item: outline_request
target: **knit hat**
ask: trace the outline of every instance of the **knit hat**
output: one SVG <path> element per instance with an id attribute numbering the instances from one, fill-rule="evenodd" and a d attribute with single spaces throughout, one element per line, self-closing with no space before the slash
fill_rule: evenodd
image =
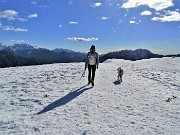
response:
<path id="1" fill-rule="evenodd" d="M 95 50 L 95 46 L 93 44 L 90 49 L 91 50 Z"/>

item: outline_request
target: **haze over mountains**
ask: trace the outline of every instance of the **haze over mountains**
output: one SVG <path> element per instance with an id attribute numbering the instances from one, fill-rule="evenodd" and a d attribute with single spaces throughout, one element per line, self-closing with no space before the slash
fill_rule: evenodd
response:
<path id="1" fill-rule="evenodd" d="M 81 62 L 85 61 L 86 57 L 86 53 L 81 52 L 77 52 L 70 50 L 66 49 L 58 48 L 51 50 L 48 49 L 30 45 L 25 43 L 21 44 L 15 44 L 10 46 L 6 46 L 0 43 L 0 68 L 9 67 L 19 66 L 36 65 L 44 64 L 61 63 L 77 62 Z M 137 60 L 153 58 L 161 58 L 165 56 L 161 55 L 155 54 L 146 49 L 138 49 L 136 50 L 123 50 L 115 52 L 111 52 L 100 56 L 100 62 L 103 62 L 108 59 L 114 59 L 112 58 L 118 59 L 133 60 L 133 61 Z M 174 56 L 180 56 L 180 54 L 176 55 L 171 55 Z"/>

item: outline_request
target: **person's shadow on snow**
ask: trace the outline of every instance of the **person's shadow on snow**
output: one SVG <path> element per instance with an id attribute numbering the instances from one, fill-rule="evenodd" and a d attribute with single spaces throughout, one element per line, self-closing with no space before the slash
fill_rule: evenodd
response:
<path id="1" fill-rule="evenodd" d="M 54 109 L 55 108 L 59 107 L 66 104 L 77 97 L 81 94 L 87 90 L 92 88 L 93 87 L 85 88 L 87 85 L 86 85 L 84 86 L 83 86 L 80 88 L 76 90 L 73 90 L 63 97 L 55 101 L 47 106 L 41 111 L 37 113 L 37 115 L 47 112 Z"/>
<path id="2" fill-rule="evenodd" d="M 120 85 L 122 82 L 119 80 L 117 80 L 113 82 L 115 85 Z"/>

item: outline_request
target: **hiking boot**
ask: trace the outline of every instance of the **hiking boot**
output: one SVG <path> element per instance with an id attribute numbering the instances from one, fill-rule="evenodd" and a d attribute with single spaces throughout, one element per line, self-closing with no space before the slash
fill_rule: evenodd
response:
<path id="1" fill-rule="evenodd" d="M 94 86 L 94 81 L 92 79 L 91 82 L 92 86 Z"/>
<path id="2" fill-rule="evenodd" d="M 90 82 L 89 80 L 87 85 L 90 85 L 91 81 Z"/>

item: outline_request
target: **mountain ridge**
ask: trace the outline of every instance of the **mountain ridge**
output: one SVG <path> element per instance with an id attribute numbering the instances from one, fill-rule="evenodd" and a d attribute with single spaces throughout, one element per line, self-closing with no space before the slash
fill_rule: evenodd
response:
<path id="1" fill-rule="evenodd" d="M 87 54 L 82 52 L 76 52 L 71 50 L 60 48 L 56 48 L 52 50 L 46 49 L 47 48 L 42 48 L 35 46 L 30 45 L 25 43 L 21 44 L 17 44 L 6 46 L 0 43 L 0 68 L 5 67 L 18 66 L 37 65 L 45 64 L 60 63 L 79 62 L 84 62 Z M 139 48 L 141 49 L 131 50 L 122 50 L 120 51 L 110 52 L 106 54 L 100 55 L 100 61 L 101 63 L 107 60 L 108 59 L 121 59 L 134 61 L 138 60 L 154 58 L 171 57 L 180 57 L 180 54 L 174 55 L 163 55 L 155 54 L 150 51 L 147 49 L 143 49 Z M 14 59 L 16 62 L 13 61 L 13 57 Z M 10 55 L 12 57 L 7 57 Z"/>
<path id="2" fill-rule="evenodd" d="M 37 47 L 29 45 L 29 44 L 24 43 L 22 44 L 16 44 L 9 46 L 7 46 L 0 44 L 0 57 L 3 57 L 3 60 L 2 58 L 0 62 L 1 63 L 0 67 L 23 66 L 27 66 L 27 64 L 25 63 L 32 63 L 32 65 L 46 64 L 59 63 L 79 62 L 81 62 L 85 60 L 86 54 L 78 52 L 70 51 L 72 50 L 63 49 L 63 51 L 59 52 L 58 53 L 48 49 L 44 48 Z M 19 59 L 17 60 L 21 62 L 16 62 L 18 64 L 16 65 L 11 63 L 13 63 L 12 59 L 14 56 L 14 59 Z M 2 56 L 6 55 L 6 56 L 10 55 L 11 53 L 11 57 L 10 61 L 9 61 L 9 57 L 4 57 Z M 21 63 L 22 60 L 20 59 L 24 59 Z M 24 62 L 24 61 L 28 61 L 26 62 Z M 9 62 L 7 62 L 8 60 Z"/>
<path id="3" fill-rule="evenodd" d="M 165 56 L 163 55 L 154 54 L 147 49 L 143 49 L 139 48 L 141 49 L 131 50 L 123 50 L 114 52 L 110 52 L 106 54 L 101 57 L 100 58 L 100 62 L 103 62 L 108 59 L 119 59 L 130 60 L 134 61 L 139 60 L 153 58 L 161 58 Z"/>

